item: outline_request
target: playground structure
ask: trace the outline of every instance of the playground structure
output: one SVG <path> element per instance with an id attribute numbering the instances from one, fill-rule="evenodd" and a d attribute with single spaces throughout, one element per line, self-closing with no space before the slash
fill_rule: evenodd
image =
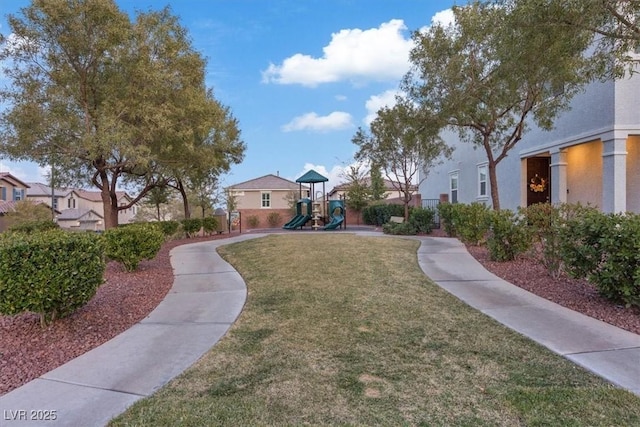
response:
<path id="1" fill-rule="evenodd" d="M 296 215 L 289 221 L 283 225 L 283 229 L 292 230 L 306 226 L 307 222 L 312 222 L 311 227 L 314 231 L 321 228 L 324 230 L 334 230 L 338 228 L 346 228 L 346 222 L 344 200 L 326 200 L 325 183 L 329 180 L 312 169 L 302 176 L 295 181 L 299 184 L 299 199 L 296 204 Z M 318 196 L 315 192 L 315 183 L 323 183 L 322 196 L 322 201 L 313 199 Z M 302 184 L 310 184 L 310 197 L 302 198 Z M 319 225 L 320 221 L 324 225 Z"/>

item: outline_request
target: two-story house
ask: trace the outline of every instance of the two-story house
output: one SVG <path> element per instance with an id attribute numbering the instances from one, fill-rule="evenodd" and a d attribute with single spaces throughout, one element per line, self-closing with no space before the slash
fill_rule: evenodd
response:
<path id="1" fill-rule="evenodd" d="M 640 97 L 640 77 L 637 73 L 622 79 L 592 83 L 571 100 L 571 109 L 560 114 L 555 121 L 553 130 L 545 131 L 533 125 L 507 157 L 496 168 L 501 208 L 515 209 L 539 202 L 592 204 L 605 212 L 640 212 Z M 488 180 L 487 160 L 484 150 L 474 149 L 473 144 L 461 143 L 455 132 L 447 131 L 441 135 L 455 150 L 451 159 L 431 169 L 419 188 L 423 199 L 445 196 L 449 201 L 468 203 L 475 201 L 490 204 L 490 186 Z"/>
<path id="2" fill-rule="evenodd" d="M 309 197 L 309 187 L 283 178 L 277 175 L 269 174 L 264 176 L 253 179 L 229 186 L 225 189 L 235 202 L 235 210 L 240 212 L 242 229 L 255 228 L 280 227 L 292 217 L 291 201 L 298 200 L 301 191 L 303 197 Z M 268 220 L 270 213 L 272 218 L 279 217 L 279 221 L 271 225 Z M 250 226 L 249 223 L 254 223 L 255 227 Z"/>

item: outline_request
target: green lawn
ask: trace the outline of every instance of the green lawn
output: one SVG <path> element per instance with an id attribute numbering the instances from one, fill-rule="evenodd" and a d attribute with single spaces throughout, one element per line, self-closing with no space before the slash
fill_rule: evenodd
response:
<path id="1" fill-rule="evenodd" d="M 115 426 L 301 425 L 450 425 L 605 426 L 640 425 L 640 399 L 628 392 L 622 391 L 461 303 L 427 279 L 417 265 L 418 240 L 320 233 L 269 236 L 219 248 L 221 255 L 237 268 L 247 283 L 249 294 L 244 311 L 226 336 L 194 366 L 150 398 L 142 400 L 111 423 Z"/>

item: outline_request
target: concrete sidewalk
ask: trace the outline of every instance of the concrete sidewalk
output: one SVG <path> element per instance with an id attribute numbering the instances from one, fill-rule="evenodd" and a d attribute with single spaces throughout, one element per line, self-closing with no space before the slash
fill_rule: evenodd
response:
<path id="1" fill-rule="evenodd" d="M 223 336 L 241 312 L 247 293 L 244 281 L 234 269 L 217 255 L 216 248 L 221 245 L 265 236 L 267 234 L 248 234 L 226 239 L 179 246 L 171 251 L 171 261 L 175 276 L 173 287 L 159 306 L 143 321 L 104 344 L 0 398 L 0 426 L 102 426 L 136 401 L 153 393 L 193 364 Z M 486 271 L 456 239 L 422 237 L 418 255 L 419 265 L 426 274 L 439 285 L 473 307 L 617 385 L 640 395 L 640 336 L 620 329 L 562 307 L 512 285 Z M 380 232 L 362 231 L 355 234 L 367 236 L 382 236 Z"/>
<path id="2" fill-rule="evenodd" d="M 442 238 L 423 238 L 418 253 L 419 264 L 425 274 L 443 288 L 468 304 L 510 328 L 524 335 L 615 384 L 640 396 L 640 336 L 558 305 L 504 281 L 486 270 L 466 250 L 465 246 L 456 239 Z"/>
<path id="3" fill-rule="evenodd" d="M 165 298 L 148 317 L 113 339 L 30 382 L 0 397 L 0 426 L 87 426 L 103 426 L 111 419 L 124 411 L 136 401 L 153 393 L 193 364 L 225 334 L 242 310 L 246 299 L 246 285 L 239 274 L 215 252 L 218 246 L 257 237 L 256 235 L 241 235 L 233 238 L 178 246 L 171 251 L 171 261 L 175 276 L 173 286 Z"/>

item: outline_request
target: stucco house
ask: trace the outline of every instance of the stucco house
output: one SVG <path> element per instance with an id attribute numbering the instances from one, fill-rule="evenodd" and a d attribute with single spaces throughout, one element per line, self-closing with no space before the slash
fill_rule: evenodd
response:
<path id="1" fill-rule="evenodd" d="M 298 198 L 301 190 L 303 197 L 309 197 L 309 187 L 286 179 L 274 174 L 270 174 L 229 186 L 225 189 L 235 201 L 235 210 L 240 212 L 242 229 L 257 228 L 280 227 L 289 220 L 292 215 L 290 200 Z M 280 217 L 277 222 L 273 221 L 269 222 L 270 214 L 271 218 Z"/>
<path id="2" fill-rule="evenodd" d="M 571 109 L 557 116 L 554 130 L 545 131 L 533 125 L 497 168 L 497 175 L 501 208 L 514 209 L 539 202 L 592 204 L 605 212 L 640 212 L 640 75 L 634 74 L 623 79 L 592 83 L 572 99 Z M 446 130 L 441 135 L 455 150 L 451 159 L 436 167 L 430 169 L 420 188 L 423 200 L 443 196 L 452 202 L 479 202 L 491 204 L 486 155 L 483 149 L 474 149 L 472 144 L 460 142 L 456 132 Z"/>
<path id="3" fill-rule="evenodd" d="M 29 185 L 7 172 L 0 172 L 0 231 L 6 230 L 8 226 L 4 217 L 6 213 L 14 211 L 15 202 L 25 200 L 27 191 Z"/>
<path id="4" fill-rule="evenodd" d="M 100 192 L 80 189 L 53 189 L 53 207 L 61 212 L 56 216 L 56 220 L 61 227 L 86 230 L 104 230 L 103 205 Z M 42 183 L 29 183 L 30 187 L 25 194 L 28 199 L 44 203 L 50 206 L 52 202 L 52 188 Z M 135 205 L 119 213 L 119 223 L 124 224 L 132 222 L 139 206 Z M 124 206 L 133 199 L 124 191 L 117 192 L 119 206 Z"/>

